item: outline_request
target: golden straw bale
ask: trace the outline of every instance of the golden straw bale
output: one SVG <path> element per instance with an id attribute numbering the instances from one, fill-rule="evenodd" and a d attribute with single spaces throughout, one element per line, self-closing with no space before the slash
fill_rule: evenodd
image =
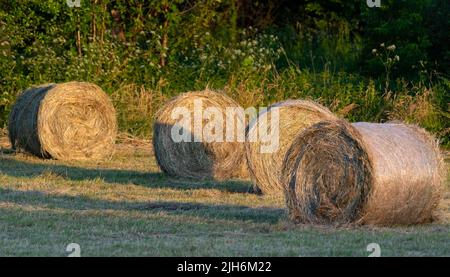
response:
<path id="1" fill-rule="evenodd" d="M 283 188 L 279 180 L 279 175 L 281 171 L 283 159 L 285 155 L 296 135 L 304 129 L 322 120 L 327 120 L 338 119 L 328 109 L 312 101 L 304 100 L 287 100 L 270 106 L 267 110 L 260 113 L 248 126 L 246 144 L 246 151 L 250 176 L 255 186 L 265 194 L 275 197 L 283 197 Z M 278 110 L 278 126 L 274 126 L 278 130 L 269 130 L 268 133 L 272 131 L 278 131 L 278 136 L 271 137 L 278 140 L 278 146 L 274 151 L 264 152 L 260 150 L 265 143 L 258 134 L 263 124 L 272 125 L 267 123 L 274 119 L 274 110 Z"/>
<path id="2" fill-rule="evenodd" d="M 297 222 L 321 224 L 341 224 L 352 223 L 378 225 L 416 224 L 430 221 L 441 197 L 445 173 L 443 161 L 436 140 L 422 129 L 415 126 L 398 123 L 368 123 L 362 122 L 352 124 L 339 120 L 320 122 L 299 133 L 285 156 L 284 165 L 280 178 L 286 189 L 286 200 L 290 217 Z"/>
<path id="3" fill-rule="evenodd" d="M 189 92 L 173 98 L 157 113 L 153 131 L 153 143 L 155 155 L 159 166 L 162 171 L 172 176 L 184 178 L 204 180 L 204 179 L 223 180 L 234 178 L 248 178 L 248 172 L 246 167 L 244 143 L 245 139 L 245 119 L 242 108 L 232 99 L 221 93 L 208 90 Z M 194 125 L 207 127 L 215 119 L 222 120 L 223 131 L 214 129 L 209 132 L 195 129 Z M 172 134 L 175 127 L 179 132 L 188 134 L 189 140 L 175 141 Z M 238 111 L 233 116 L 233 126 L 224 126 L 228 110 Z M 185 124 L 180 124 L 180 117 L 176 113 L 185 109 L 190 120 Z M 220 113 L 210 117 L 204 116 L 210 108 Z M 236 135 L 228 141 L 225 136 L 229 132 Z M 238 139 L 238 132 L 242 133 L 242 140 Z M 196 119 L 196 115 L 201 115 L 200 119 Z M 220 140 L 215 136 L 219 134 Z"/>
<path id="4" fill-rule="evenodd" d="M 117 130 L 115 111 L 108 97 L 101 88 L 93 84 L 81 82 L 70 82 L 59 84 L 47 84 L 27 89 L 19 96 L 9 116 L 9 136 L 13 149 L 23 149 L 39 157 L 66 160 L 99 159 L 111 156 L 114 147 Z"/>

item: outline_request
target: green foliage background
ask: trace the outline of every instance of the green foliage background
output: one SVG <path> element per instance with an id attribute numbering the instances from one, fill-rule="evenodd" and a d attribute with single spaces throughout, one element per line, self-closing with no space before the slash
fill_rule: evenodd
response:
<path id="1" fill-rule="evenodd" d="M 265 105 L 288 98 L 314 98 L 352 121 L 363 120 L 381 122 L 393 119 L 399 119 L 418 124 L 435 133 L 445 145 L 450 143 L 450 100 L 448 70 L 450 65 L 449 34 L 449 2 L 445 0 L 382 0 L 382 8 L 368 8 L 365 0 L 307 0 L 303 1 L 281 0 L 252 1 L 246 0 L 165 0 L 139 1 L 81 0 L 81 8 L 70 8 L 64 0 L 0 0 L 0 126 L 5 126 L 10 108 L 18 93 L 29 86 L 43 83 L 82 80 L 96 83 L 110 94 L 119 113 L 120 130 L 148 138 L 151 132 L 151 116 L 164 100 L 181 92 L 209 87 L 226 91 L 243 105 Z M 385 50 L 395 44 L 395 50 Z"/>

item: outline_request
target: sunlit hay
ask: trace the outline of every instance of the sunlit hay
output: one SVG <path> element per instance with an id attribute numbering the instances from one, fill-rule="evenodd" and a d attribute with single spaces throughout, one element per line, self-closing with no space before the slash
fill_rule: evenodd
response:
<path id="1" fill-rule="evenodd" d="M 244 142 L 245 138 L 245 121 L 243 115 L 243 109 L 233 100 L 221 93 L 206 90 L 186 93 L 172 99 L 157 113 L 154 126 L 153 141 L 154 150 L 157 161 L 162 171 L 172 176 L 184 178 L 203 180 L 207 179 L 222 180 L 233 178 L 248 178 L 248 172 L 246 167 Z M 214 121 L 216 117 L 223 118 L 223 131 L 214 128 L 206 133 L 206 127 Z M 241 111 L 233 116 L 234 125 L 230 126 L 226 125 L 226 113 L 229 108 Z M 174 126 L 181 133 L 188 133 L 189 140 L 174 140 L 172 134 Z M 181 117 L 173 114 L 185 108 L 191 120 L 186 123 L 180 123 Z M 220 115 L 205 116 L 206 108 L 215 108 Z M 229 131 L 234 134 L 231 139 L 227 139 L 226 135 Z M 194 122 L 203 129 L 195 129 Z M 242 133 L 240 140 L 238 133 Z M 195 106 L 200 103 L 200 107 Z M 196 118 L 200 114 L 200 119 Z"/>
<path id="2" fill-rule="evenodd" d="M 18 98 L 10 113 L 8 130 L 10 139 L 13 149 L 22 149 L 39 157 L 66 160 L 100 159 L 112 156 L 117 130 L 115 111 L 108 97 L 101 88 L 93 84 L 81 82 L 70 82 L 59 84 L 48 84 L 27 89 Z"/>
<path id="3" fill-rule="evenodd" d="M 444 165 L 437 143 L 434 138 L 418 127 L 399 123 L 358 123 L 350 124 L 343 121 L 325 121 L 316 124 L 298 134 L 285 157 L 283 169 L 280 178 L 286 188 L 286 201 L 290 217 L 296 222 L 320 224 L 344 224 L 351 223 L 377 225 L 406 225 L 423 223 L 431 220 L 441 197 L 445 172 Z"/>
<path id="4" fill-rule="evenodd" d="M 246 137 L 246 151 L 250 176 L 255 186 L 265 194 L 278 198 L 283 197 L 283 187 L 279 180 L 283 159 L 285 155 L 296 135 L 304 129 L 320 121 L 338 119 L 328 109 L 314 102 L 305 100 L 287 100 L 289 101 L 280 102 L 268 107 L 267 111 L 263 111 L 249 125 Z M 276 108 L 278 109 L 279 119 L 278 125 L 274 126 L 279 132 L 279 137 L 270 135 L 266 138 L 278 140 L 278 147 L 271 151 L 264 153 L 261 147 L 270 143 L 267 139 L 260 135 L 265 132 L 259 129 L 266 124 L 270 127 L 266 134 L 271 134 L 272 129 L 271 124 L 273 112 Z"/>

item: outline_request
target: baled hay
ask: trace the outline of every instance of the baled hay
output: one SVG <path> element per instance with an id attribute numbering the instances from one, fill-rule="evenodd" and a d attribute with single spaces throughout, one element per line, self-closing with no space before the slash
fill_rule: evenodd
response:
<path id="1" fill-rule="evenodd" d="M 9 116 L 9 136 L 13 149 L 19 148 L 29 152 L 39 157 L 66 160 L 100 159 L 110 156 L 113 151 L 117 129 L 115 110 L 108 97 L 101 88 L 93 84 L 81 82 L 71 82 L 59 84 L 48 84 L 27 89 L 18 98 Z"/>
<path id="2" fill-rule="evenodd" d="M 341 224 L 352 223 L 378 225 L 406 225 L 422 223 L 431 220 L 440 198 L 445 174 L 443 160 L 440 154 L 437 142 L 423 130 L 414 126 L 398 123 L 359 123 L 349 124 L 343 121 L 323 121 L 305 130 L 298 135 L 286 155 L 282 172 L 280 178 L 286 186 L 286 201 L 291 218 L 298 222 L 320 224 Z"/>
<path id="3" fill-rule="evenodd" d="M 281 171 L 284 157 L 296 135 L 304 129 L 320 121 L 338 119 L 328 109 L 314 102 L 305 100 L 287 100 L 270 106 L 267 110 L 260 113 L 249 125 L 246 137 L 246 151 L 250 176 L 255 186 L 265 194 L 278 198 L 283 197 L 283 187 L 279 180 L 279 176 Z M 276 151 L 264 153 L 260 150 L 262 146 L 268 143 L 261 140 L 261 136 L 258 136 L 260 125 L 266 123 L 269 127 L 268 134 L 271 133 L 270 123 L 272 119 L 272 114 L 275 108 L 278 108 L 279 120 L 279 146 Z"/>
<path id="4" fill-rule="evenodd" d="M 232 178 L 249 178 L 245 158 L 244 142 L 245 138 L 245 118 L 238 112 L 234 118 L 234 131 L 227 130 L 228 126 L 223 126 L 223 133 L 232 132 L 237 135 L 231 140 L 227 140 L 223 134 L 221 142 L 208 136 L 216 134 L 219 130 L 214 129 L 206 134 L 203 130 L 196 130 L 194 126 L 194 107 L 196 101 L 201 103 L 201 109 L 196 110 L 202 112 L 202 117 L 201 123 L 204 128 L 210 121 L 203 113 L 208 108 L 214 108 L 219 111 L 225 124 L 227 108 L 242 109 L 236 102 L 221 93 L 212 91 L 208 90 L 184 93 L 172 99 L 157 113 L 153 133 L 153 143 L 155 155 L 159 166 L 164 173 L 176 177 L 201 180 L 224 180 Z M 180 118 L 173 117 L 173 111 L 184 107 L 189 113 L 191 119 L 190 126 L 179 123 Z M 173 126 L 189 134 L 190 141 L 174 141 L 171 134 Z M 242 139 L 238 140 L 238 132 L 242 132 Z"/>

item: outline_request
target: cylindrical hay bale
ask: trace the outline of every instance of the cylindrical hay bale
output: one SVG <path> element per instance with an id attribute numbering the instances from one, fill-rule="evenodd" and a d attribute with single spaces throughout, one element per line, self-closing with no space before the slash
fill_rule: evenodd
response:
<path id="1" fill-rule="evenodd" d="M 298 134 L 286 155 L 282 172 L 280 177 L 286 188 L 286 201 L 291 218 L 297 222 L 319 224 L 345 224 L 349 223 L 379 225 L 410 225 L 430 221 L 441 197 L 445 172 L 443 160 L 440 154 L 437 142 L 423 130 L 415 126 L 398 123 L 358 123 L 350 124 L 343 121 L 325 121 L 316 124 Z"/>
<path id="2" fill-rule="evenodd" d="M 233 100 L 221 93 L 208 90 L 203 91 L 189 92 L 178 96 L 169 101 L 156 115 L 153 133 L 153 143 L 155 156 L 161 170 L 167 174 L 175 177 L 202 180 L 211 179 L 220 181 L 232 178 L 248 178 L 248 172 L 246 167 L 244 142 L 245 138 L 245 123 L 244 110 Z"/>
<path id="3" fill-rule="evenodd" d="M 283 159 L 285 155 L 296 135 L 304 129 L 320 121 L 338 119 L 328 109 L 314 102 L 306 100 L 289 100 L 270 105 L 266 111 L 262 111 L 249 125 L 246 137 L 246 151 L 250 176 L 255 186 L 265 194 L 278 198 L 283 197 L 283 187 L 279 180 L 279 175 L 281 171 Z M 263 151 L 262 147 L 270 144 L 277 146 Z"/>
<path id="4" fill-rule="evenodd" d="M 59 84 L 48 84 L 27 89 L 18 98 L 9 116 L 9 136 L 13 149 L 19 148 L 40 157 L 64 160 L 100 159 L 111 156 L 114 146 L 117 130 L 115 111 L 108 97 L 101 88 L 93 84 L 81 82 L 70 82 Z"/>

